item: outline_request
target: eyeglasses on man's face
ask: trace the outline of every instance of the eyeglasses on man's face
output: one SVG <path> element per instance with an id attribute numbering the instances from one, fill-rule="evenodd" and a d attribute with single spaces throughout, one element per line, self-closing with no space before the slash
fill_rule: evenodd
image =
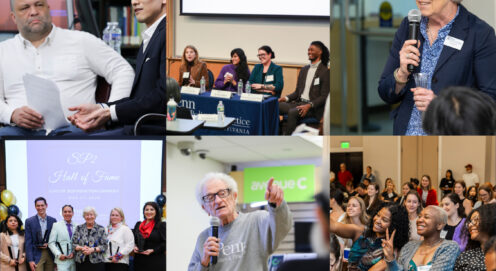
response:
<path id="1" fill-rule="evenodd" d="M 227 188 L 228 189 L 224 189 L 220 190 L 216 193 L 208 194 L 202 197 L 203 202 L 207 203 L 215 201 L 215 197 L 217 196 L 220 198 L 225 198 L 229 196 L 230 194 L 231 189 Z"/>

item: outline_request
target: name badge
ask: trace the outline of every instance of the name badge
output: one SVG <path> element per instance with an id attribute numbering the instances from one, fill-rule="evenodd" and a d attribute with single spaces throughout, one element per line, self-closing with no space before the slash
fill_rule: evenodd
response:
<path id="1" fill-rule="evenodd" d="M 417 271 L 429 271 L 431 269 L 432 265 L 425 265 L 423 266 L 419 266 L 417 267 Z"/>
<path id="2" fill-rule="evenodd" d="M 320 84 L 320 77 L 319 79 L 318 77 L 314 79 L 314 85 L 316 86 Z"/>
<path id="3" fill-rule="evenodd" d="M 190 73 L 188 72 L 184 72 L 183 75 L 183 79 L 188 79 L 190 77 Z"/>
<path id="4" fill-rule="evenodd" d="M 447 36 L 444 43 L 445 46 L 448 46 L 458 50 L 462 50 L 461 49 L 464 43 L 464 41 L 450 36 Z"/>
<path id="5" fill-rule="evenodd" d="M 442 230 L 440 233 L 440 237 L 441 239 L 445 239 L 446 235 L 447 235 L 447 231 L 446 230 Z"/>
<path id="6" fill-rule="evenodd" d="M 274 75 L 267 75 L 265 81 L 268 82 L 273 82 L 274 80 Z"/>

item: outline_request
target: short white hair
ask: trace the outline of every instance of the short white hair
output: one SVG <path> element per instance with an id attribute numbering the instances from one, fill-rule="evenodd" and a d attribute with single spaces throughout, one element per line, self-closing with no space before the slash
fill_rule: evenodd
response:
<path id="1" fill-rule="evenodd" d="M 95 217 L 96 218 L 98 214 L 97 213 L 94 207 L 90 206 L 88 206 L 84 208 L 83 211 L 83 219 L 85 215 L 86 214 L 92 212 L 94 213 Z"/>
<path id="2" fill-rule="evenodd" d="M 442 208 L 438 206 L 434 205 L 430 205 L 425 208 L 425 209 L 430 208 L 430 209 L 434 209 L 435 212 L 437 212 L 436 218 L 437 216 L 438 223 L 440 223 L 444 225 L 446 225 L 448 220 L 448 215 L 446 211 Z"/>
<path id="3" fill-rule="evenodd" d="M 227 188 L 231 190 L 231 193 L 237 193 L 238 189 L 236 181 L 230 176 L 224 173 L 216 172 L 210 172 L 212 173 L 207 173 L 199 183 L 197 184 L 196 189 L 196 198 L 200 205 L 203 205 L 203 199 L 202 201 L 203 194 L 203 190 L 206 184 L 211 181 L 214 180 L 219 180 L 225 183 L 227 187 Z"/>

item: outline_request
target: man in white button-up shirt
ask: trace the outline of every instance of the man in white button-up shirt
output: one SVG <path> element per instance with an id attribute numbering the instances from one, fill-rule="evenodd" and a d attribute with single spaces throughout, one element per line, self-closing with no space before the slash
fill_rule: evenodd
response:
<path id="1" fill-rule="evenodd" d="M 11 135 L 43 135 L 47 132 L 43 129 L 44 117 L 27 105 L 26 93 L 22 78 L 26 74 L 33 74 L 54 81 L 60 90 L 60 96 L 62 109 L 66 117 L 70 115 L 68 108 L 83 103 L 95 103 L 95 93 L 98 75 L 104 77 L 112 86 L 112 90 L 109 100 L 114 101 L 130 96 L 134 73 L 131 66 L 118 54 L 98 38 L 88 33 L 63 29 L 53 26 L 49 7 L 46 0 L 11 0 L 12 18 L 15 22 L 20 33 L 11 39 L 0 43 L 0 122 L 9 126 L 0 129 L 0 136 Z M 67 127 L 60 127 L 49 134 L 58 134 L 79 129 L 67 123 Z"/>
<path id="2" fill-rule="evenodd" d="M 165 81 L 165 70 L 166 54 L 165 50 L 166 28 L 166 22 L 165 18 L 166 8 L 166 0 L 130 0 L 137 19 L 141 23 L 146 23 L 147 29 L 143 34 L 143 42 L 138 53 L 136 61 L 136 74 L 133 85 L 130 98 L 99 105 L 89 104 L 84 104 L 70 108 L 77 113 L 69 117 L 72 123 L 85 131 L 93 131 L 102 128 L 106 125 L 109 128 L 117 128 L 111 131 L 98 132 L 98 135 L 118 135 L 130 133 L 131 128 L 139 117 L 148 113 L 165 113 L 166 106 Z"/>

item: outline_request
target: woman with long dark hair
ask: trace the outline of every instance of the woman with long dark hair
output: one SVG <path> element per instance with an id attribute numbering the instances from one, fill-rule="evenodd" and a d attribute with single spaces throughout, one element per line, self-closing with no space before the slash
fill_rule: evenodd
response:
<path id="1" fill-rule="evenodd" d="M 379 185 L 376 183 L 370 183 L 367 188 L 367 194 L 364 200 L 367 207 L 367 214 L 371 217 L 372 217 L 379 211 L 382 206 L 383 202 L 380 200 L 379 195 Z"/>
<path id="2" fill-rule="evenodd" d="M 453 192 L 453 188 L 455 180 L 454 179 L 452 171 L 449 169 L 448 169 L 444 178 L 442 178 L 440 184 L 440 188 L 444 196 L 448 194 Z"/>
<path id="3" fill-rule="evenodd" d="M 134 228 L 135 241 L 134 254 L 135 252 L 134 261 L 134 270 L 161 271 L 166 270 L 166 258 L 165 254 L 166 246 L 166 226 L 165 222 L 161 222 L 160 209 L 157 203 L 153 202 L 146 202 L 143 208 L 143 215 L 145 219 L 137 222 Z"/>
<path id="4" fill-rule="evenodd" d="M 331 233 L 333 233 L 344 238 L 351 238 L 353 241 L 348 260 L 348 270 L 359 270 L 364 271 L 373 268 L 377 268 L 383 270 L 386 268 L 386 263 L 384 260 L 384 254 L 382 250 L 382 241 L 386 236 L 386 232 L 395 232 L 394 245 L 398 252 L 409 240 L 409 226 L 408 215 L 403 207 L 395 205 L 389 205 L 382 208 L 374 217 L 366 230 L 353 224 L 343 224 L 331 219 L 330 228 Z"/>
<path id="5" fill-rule="evenodd" d="M 5 226 L 0 235 L 0 270 L 5 271 L 25 271 L 27 270 L 25 262 L 26 261 L 26 257 L 24 249 L 25 238 L 24 237 L 24 232 L 21 228 L 23 224 L 21 220 L 15 215 L 12 214 L 7 216 L 5 220 L 4 219 Z"/>
<path id="6" fill-rule="evenodd" d="M 462 204 L 465 210 L 465 213 L 468 217 L 468 215 L 471 211 L 473 207 L 472 201 L 465 197 L 467 193 L 466 185 L 464 181 L 462 180 L 457 180 L 459 181 L 455 181 L 454 188 L 454 192 L 460 199 L 463 203 L 464 204 Z"/>
<path id="7" fill-rule="evenodd" d="M 215 88 L 225 90 L 236 92 L 238 87 L 239 82 L 242 80 L 243 86 L 243 91 L 250 76 L 250 72 L 248 67 L 247 60 L 246 56 L 244 52 L 241 48 L 235 48 L 230 52 L 231 59 L 231 63 L 227 65 L 223 66 L 215 82 Z"/>

